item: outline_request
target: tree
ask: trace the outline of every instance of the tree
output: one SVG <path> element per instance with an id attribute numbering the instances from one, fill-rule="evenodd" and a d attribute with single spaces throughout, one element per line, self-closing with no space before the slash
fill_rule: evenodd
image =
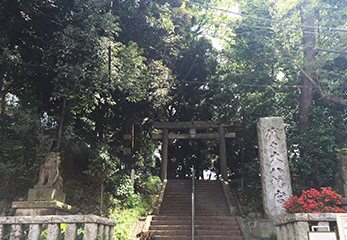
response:
<path id="1" fill-rule="evenodd" d="M 275 89 L 274 98 L 266 98 L 272 101 L 277 101 L 277 110 L 272 114 L 282 114 L 289 126 L 295 126 L 299 123 L 300 132 L 290 132 L 290 137 L 303 132 L 299 141 L 296 137 L 295 149 L 301 149 L 300 154 L 292 159 L 292 169 L 302 177 L 304 171 L 308 177 L 306 186 L 321 186 L 325 184 L 332 184 L 333 180 L 332 172 L 336 171 L 335 164 L 324 164 L 334 162 L 334 154 L 326 155 L 315 150 L 319 144 L 327 145 L 327 149 L 332 149 L 336 142 L 325 143 L 318 138 L 322 132 L 315 124 L 311 126 L 310 121 L 315 122 L 321 120 L 321 127 L 328 129 L 329 125 L 325 125 L 323 118 L 311 113 L 310 106 L 323 109 L 327 106 L 317 98 L 327 101 L 343 104 L 343 91 L 336 89 L 338 85 L 343 83 L 345 74 L 341 69 L 334 71 L 329 70 L 337 55 L 328 54 L 326 50 L 318 52 L 317 50 L 333 46 L 338 49 L 342 48 L 345 40 L 337 28 L 342 27 L 339 14 L 332 15 L 332 8 L 343 9 L 344 5 L 333 1 L 307 2 L 301 5 L 301 13 L 299 9 L 299 1 L 284 5 L 282 1 L 271 2 L 261 1 L 253 1 L 245 3 L 241 1 L 243 13 L 253 17 L 244 17 L 238 22 L 239 26 L 233 28 L 235 33 L 230 36 L 234 48 L 238 46 L 237 52 L 230 51 L 228 56 L 232 56 L 229 61 L 238 63 L 235 72 L 240 72 L 243 66 L 247 66 L 246 72 L 252 80 L 246 84 L 254 89 L 259 93 L 260 86 Z M 334 27 L 337 32 L 333 33 L 326 31 Z M 303 37 L 301 44 L 301 28 L 303 24 Z M 331 90 L 328 95 L 322 92 Z M 296 22 L 301 17 L 303 22 Z M 300 84 L 299 72 L 302 76 Z M 259 102 L 254 104 L 259 107 Z M 262 79 L 258 76 L 266 76 Z M 241 81 L 237 81 L 239 87 Z M 300 85 L 300 91 L 296 88 Z M 310 120 L 309 116 L 315 117 Z M 282 85 L 289 85 L 287 88 Z M 296 27 L 291 27 L 294 23 Z"/>
<path id="2" fill-rule="evenodd" d="M 120 37 L 119 16 L 113 11 L 109 1 L 102 0 L 81 2 L 60 0 L 54 2 L 41 0 L 21 2 L 5 1 L 0 8 L 0 17 L 4 23 L 0 28 L 3 37 L 0 40 L 1 48 L 0 69 L 2 112 L 11 117 L 10 105 L 5 96 L 17 99 L 14 108 L 23 109 L 23 112 L 33 112 L 37 119 L 38 127 L 44 130 L 49 128 L 56 133 L 57 148 L 63 152 L 63 166 L 72 166 L 71 161 L 78 165 L 74 172 L 82 173 L 96 156 L 88 151 L 97 153 L 98 145 L 109 145 L 113 155 L 121 155 L 122 139 L 130 122 L 140 125 L 139 129 L 143 132 L 138 136 L 147 139 L 143 141 L 139 140 L 135 150 L 145 154 L 150 159 L 154 144 L 146 153 L 147 144 L 150 129 L 146 118 L 157 117 L 156 112 L 168 99 L 167 94 L 170 87 L 171 70 L 164 63 L 174 62 L 174 57 L 165 61 L 166 53 L 158 56 L 149 53 L 150 46 L 142 42 L 126 41 Z M 159 10 L 154 14 L 150 11 L 142 12 L 137 9 L 137 16 L 145 20 L 147 15 L 151 19 L 146 25 L 156 32 L 158 38 L 153 38 L 150 31 L 147 35 L 159 45 L 165 46 L 165 51 L 171 52 L 171 39 L 179 39 L 170 20 L 165 17 L 165 8 L 155 6 Z M 117 9 L 125 4 L 115 2 L 114 9 Z M 12 131 L 4 125 L 2 129 L 7 133 Z M 141 165 L 143 158 L 133 159 Z M 38 128 L 37 132 L 31 135 L 35 137 L 40 134 Z M 128 21 L 122 28 L 132 25 Z M 32 161 L 28 157 L 22 161 Z M 121 14 L 132 14 L 126 11 Z M 141 2 L 141 7 L 147 7 Z M 38 166 L 32 166 L 33 171 Z M 139 156 L 135 151 L 134 156 Z M 80 156 L 84 157 L 82 162 Z"/>

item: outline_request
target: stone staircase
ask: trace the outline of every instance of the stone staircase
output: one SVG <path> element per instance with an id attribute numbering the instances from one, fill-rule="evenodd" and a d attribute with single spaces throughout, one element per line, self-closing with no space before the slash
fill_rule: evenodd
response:
<path id="1" fill-rule="evenodd" d="M 220 181 L 195 180 L 195 240 L 244 240 L 238 223 L 235 217 L 231 216 L 229 210 L 223 191 L 222 186 Z M 174 179 L 168 180 L 162 204 L 160 210 L 159 215 L 154 215 L 150 224 L 149 231 L 153 232 L 156 240 L 191 240 L 191 191 L 192 179 L 182 180 Z"/>

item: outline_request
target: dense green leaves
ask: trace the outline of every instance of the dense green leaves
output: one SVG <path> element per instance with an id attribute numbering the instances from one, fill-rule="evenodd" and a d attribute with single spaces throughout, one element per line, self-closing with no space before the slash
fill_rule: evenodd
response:
<path id="1" fill-rule="evenodd" d="M 333 0 L 312 0 L 302 8 L 302 1 L 276 1 L 256 0 L 231 2 L 222 0 L 193 1 L 204 6 L 179 1 L 95 0 L 78 1 L 62 0 L 48 1 L 44 0 L 14 1 L 4 0 L 0 7 L 0 66 L 1 138 L 15 139 L 21 149 L 30 152 L 26 157 L 12 155 L 12 161 L 8 160 L 11 154 L 7 149 L 1 150 L 2 169 L 11 169 L 6 177 L 19 173 L 26 177 L 33 175 L 42 159 L 35 149 L 45 145 L 41 133 L 48 133 L 62 153 L 62 169 L 66 178 L 76 174 L 86 174 L 109 191 L 120 186 L 132 197 L 127 178 L 131 167 L 143 175 L 158 174 L 161 160 L 153 156 L 160 142 L 151 140 L 152 121 L 204 121 L 211 120 L 227 124 L 238 118 L 234 128 L 238 138 L 227 140 L 228 173 L 231 179 L 249 189 L 248 201 L 255 203 L 258 199 L 260 188 L 257 145 L 256 124 L 260 117 L 282 116 L 286 124 L 291 155 L 290 162 L 296 189 L 314 186 L 333 185 L 336 169 L 335 148 L 346 147 L 345 108 L 337 104 L 325 102 L 330 94 L 341 100 L 346 94 L 346 59 L 343 54 L 330 53 L 323 49 L 344 51 L 347 38 L 344 27 L 346 3 Z M 175 140 L 169 144 L 169 177 L 187 177 L 194 163 L 199 177 L 207 168 L 219 174 L 218 142 L 213 140 L 183 141 Z M 300 95 L 303 91 L 301 78 L 306 68 L 317 90 L 313 96 L 313 104 L 307 114 L 310 120 L 307 130 L 298 130 Z M 311 16 L 315 29 L 309 33 L 315 36 L 315 42 L 311 49 L 314 62 L 308 62 L 302 37 L 308 32 L 302 25 L 302 16 Z M 134 141 L 122 139 L 125 134 L 131 134 L 134 129 Z M 132 147 L 131 156 L 123 156 L 123 149 Z M 98 149 L 107 149 L 108 161 Z M 231 14 L 240 10 L 244 16 Z M 228 8 L 228 12 L 211 8 Z M 26 174 L 24 166 L 30 166 Z"/>

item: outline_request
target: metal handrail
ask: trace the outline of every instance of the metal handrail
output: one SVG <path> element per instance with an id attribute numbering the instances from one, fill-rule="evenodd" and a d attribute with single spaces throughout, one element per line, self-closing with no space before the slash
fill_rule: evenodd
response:
<path id="1" fill-rule="evenodd" d="M 195 214 L 195 175 L 194 164 L 192 167 L 192 226 L 191 239 L 194 240 L 195 230 L 195 220 L 194 222 Z"/>

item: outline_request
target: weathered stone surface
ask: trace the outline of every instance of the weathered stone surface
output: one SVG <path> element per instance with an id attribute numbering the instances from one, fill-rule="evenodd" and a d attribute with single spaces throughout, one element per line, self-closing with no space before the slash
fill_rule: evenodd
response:
<path id="1" fill-rule="evenodd" d="M 47 231 L 47 240 L 57 240 L 60 232 L 60 225 L 58 224 L 48 224 Z"/>
<path id="2" fill-rule="evenodd" d="M 104 225 L 102 224 L 100 224 L 98 228 L 98 237 L 100 240 L 104 240 Z"/>
<path id="3" fill-rule="evenodd" d="M 276 235 L 276 239 L 279 240 L 283 240 L 283 234 L 281 230 L 281 226 L 276 226 L 276 232 L 277 230 Z"/>
<path id="4" fill-rule="evenodd" d="M 280 230 L 282 233 L 282 239 L 285 240 L 291 240 L 293 239 L 289 239 L 287 226 L 286 225 L 282 225 L 280 226 Z"/>
<path id="5" fill-rule="evenodd" d="M 336 217 L 337 213 L 308 213 L 308 217 L 310 221 L 324 221 L 322 222 L 329 221 L 336 221 Z"/>
<path id="6" fill-rule="evenodd" d="M 308 240 L 308 231 L 310 231 L 308 222 L 303 222 L 299 221 L 294 223 L 295 236 L 296 238 L 294 239 L 301 240 Z"/>
<path id="7" fill-rule="evenodd" d="M 0 239 L 3 239 L 4 231 L 4 227 L 1 223 L 0 225 Z"/>
<path id="8" fill-rule="evenodd" d="M 0 225 L 5 224 L 15 224 L 16 222 L 16 218 L 9 216 L 5 217 L 0 217 Z"/>
<path id="9" fill-rule="evenodd" d="M 23 237 L 23 233 L 22 226 L 17 224 L 15 224 L 11 225 L 11 227 L 10 240 L 21 240 Z"/>
<path id="10" fill-rule="evenodd" d="M 33 187 L 36 188 L 50 188 L 61 189 L 63 180 L 59 173 L 60 158 L 59 153 L 53 152 L 51 152 L 46 155 L 46 161 L 40 168 L 39 176 L 39 180 L 37 184 Z"/>
<path id="11" fill-rule="evenodd" d="M 97 238 L 98 229 L 98 225 L 93 223 L 86 223 L 84 227 L 84 235 L 83 240 L 96 240 Z"/>
<path id="12" fill-rule="evenodd" d="M 236 209 L 231 202 L 232 197 L 232 193 L 230 191 L 231 187 L 230 189 L 229 182 L 227 181 L 221 181 L 223 192 L 226 197 L 227 204 L 229 208 L 229 211 L 231 215 L 235 215 Z"/>
<path id="13" fill-rule="evenodd" d="M 60 190 L 59 190 L 52 188 L 35 188 L 33 189 L 29 189 L 28 197 L 28 201 L 54 201 L 65 202 L 66 196 L 66 194 Z"/>
<path id="14" fill-rule="evenodd" d="M 149 215 L 146 217 L 145 224 L 143 230 L 144 231 L 149 231 L 149 227 L 150 227 L 153 216 L 154 215 Z"/>
<path id="15" fill-rule="evenodd" d="M 83 215 L 62 215 L 58 216 L 54 216 L 51 220 L 52 223 L 68 223 L 66 224 L 73 223 L 83 223 L 84 221 Z"/>
<path id="16" fill-rule="evenodd" d="M 105 239 L 103 240 L 109 240 L 110 228 L 109 226 L 105 225 L 104 233 L 105 237 Z"/>
<path id="17" fill-rule="evenodd" d="M 17 217 L 13 219 L 17 219 L 16 220 L 17 225 L 18 224 L 30 224 L 47 223 L 51 223 L 52 221 L 52 216 L 37 216 L 33 217 L 29 216 L 23 216 L 21 217 Z"/>
<path id="18" fill-rule="evenodd" d="M 269 237 L 275 234 L 276 232 L 276 228 L 274 224 L 268 219 L 248 219 L 248 221 L 245 221 L 246 226 L 249 231 L 250 232 L 255 236 L 265 238 Z"/>
<path id="19" fill-rule="evenodd" d="M 98 225 L 103 225 L 99 228 L 101 233 L 105 240 L 113 239 L 114 226 L 116 225 L 116 221 L 101 217 L 93 215 L 81 215 L 59 216 L 54 216 L 30 216 L 0 217 L 0 237 L 3 232 L 3 225 L 11 225 L 12 235 L 12 240 L 20 240 L 23 234 L 22 229 L 23 224 L 29 225 L 29 229 L 34 229 L 29 231 L 29 236 L 30 234 L 34 237 L 27 239 L 35 240 L 39 230 L 38 230 L 41 224 L 48 224 L 48 231 L 50 239 L 47 234 L 47 240 L 52 239 L 56 240 L 60 231 L 60 223 L 66 223 L 66 231 L 65 240 L 74 240 L 77 233 L 77 224 L 81 223 L 85 223 L 85 234 L 84 239 L 90 240 L 97 239 Z"/>
<path id="20" fill-rule="evenodd" d="M 279 225 L 296 222 L 299 221 L 303 221 L 307 222 L 310 221 L 319 222 L 323 222 L 336 221 L 336 217 L 337 213 L 297 213 L 293 214 L 289 214 L 282 218 L 280 218 L 273 220 L 274 225 L 278 226 Z"/>
<path id="21" fill-rule="evenodd" d="M 288 233 L 288 237 L 290 240 L 294 240 L 295 238 L 294 224 L 292 223 L 288 223 L 287 225 Z"/>
<path id="22" fill-rule="evenodd" d="M 75 208 L 67 204 L 57 201 L 17 201 L 12 203 L 12 208 L 16 209 L 16 216 L 29 216 L 50 215 L 64 215 L 71 214 L 75 213 Z"/>
<path id="23" fill-rule="evenodd" d="M 272 222 L 276 225 L 278 239 L 308 240 L 308 232 L 312 230 L 309 228 L 310 224 L 317 226 L 329 226 L 329 222 L 336 222 L 336 217 L 337 213 L 297 213 L 288 215 L 281 219 L 277 219 Z M 283 228 L 286 227 L 288 236 L 284 236 Z M 324 229 L 325 232 L 328 229 Z"/>
<path id="24" fill-rule="evenodd" d="M 11 217 L 13 216 L 5 217 L 0 217 L 0 225 L 3 224 L 42 224 L 57 223 L 55 224 L 62 223 L 97 223 L 111 226 L 115 226 L 117 221 L 109 219 L 93 215 L 72 215 L 58 216 L 53 215 L 55 216 L 19 216 Z"/>
<path id="25" fill-rule="evenodd" d="M 318 222 L 317 225 L 318 226 L 317 231 L 330 231 L 330 229 L 329 222 Z"/>
<path id="26" fill-rule="evenodd" d="M 41 228 L 40 224 L 33 224 L 29 226 L 29 228 L 28 239 L 33 240 L 39 240 L 41 235 Z"/>
<path id="27" fill-rule="evenodd" d="M 335 177 L 336 181 L 335 190 L 336 188 L 343 197 L 347 197 L 347 148 L 342 148 L 344 149 L 336 149 L 336 156 L 339 163 L 339 170 Z"/>
<path id="28" fill-rule="evenodd" d="M 114 240 L 114 226 L 110 226 L 109 233 L 109 240 Z"/>
<path id="29" fill-rule="evenodd" d="M 159 215 L 160 208 L 163 201 L 165 191 L 167 184 L 167 179 L 165 179 L 162 183 L 161 191 L 160 192 L 158 201 L 156 205 L 153 210 L 153 214 L 155 215 Z"/>
<path id="30" fill-rule="evenodd" d="M 347 196 L 347 184 L 342 184 L 344 183 L 337 182 L 334 187 L 335 191 L 336 189 L 341 196 L 342 194 L 342 200 L 343 198 L 346 199 L 345 197 Z M 343 202 L 341 201 L 342 204 L 346 205 L 347 203 L 347 201 Z"/>
<path id="31" fill-rule="evenodd" d="M 75 240 L 77 236 L 77 224 L 66 224 L 66 227 L 65 232 L 66 232 L 64 240 Z"/>
<path id="32" fill-rule="evenodd" d="M 131 169 L 131 184 L 134 188 L 135 178 L 135 170 L 133 169 Z"/>
<path id="33" fill-rule="evenodd" d="M 264 210 L 267 216 L 271 219 L 281 218 L 281 217 L 285 216 L 285 209 L 283 208 L 283 204 L 292 194 L 290 175 L 287 153 L 287 148 L 284 128 L 283 119 L 280 117 L 270 117 L 268 118 L 261 118 L 257 125 L 259 150 L 260 164 L 261 177 L 263 201 Z"/>

